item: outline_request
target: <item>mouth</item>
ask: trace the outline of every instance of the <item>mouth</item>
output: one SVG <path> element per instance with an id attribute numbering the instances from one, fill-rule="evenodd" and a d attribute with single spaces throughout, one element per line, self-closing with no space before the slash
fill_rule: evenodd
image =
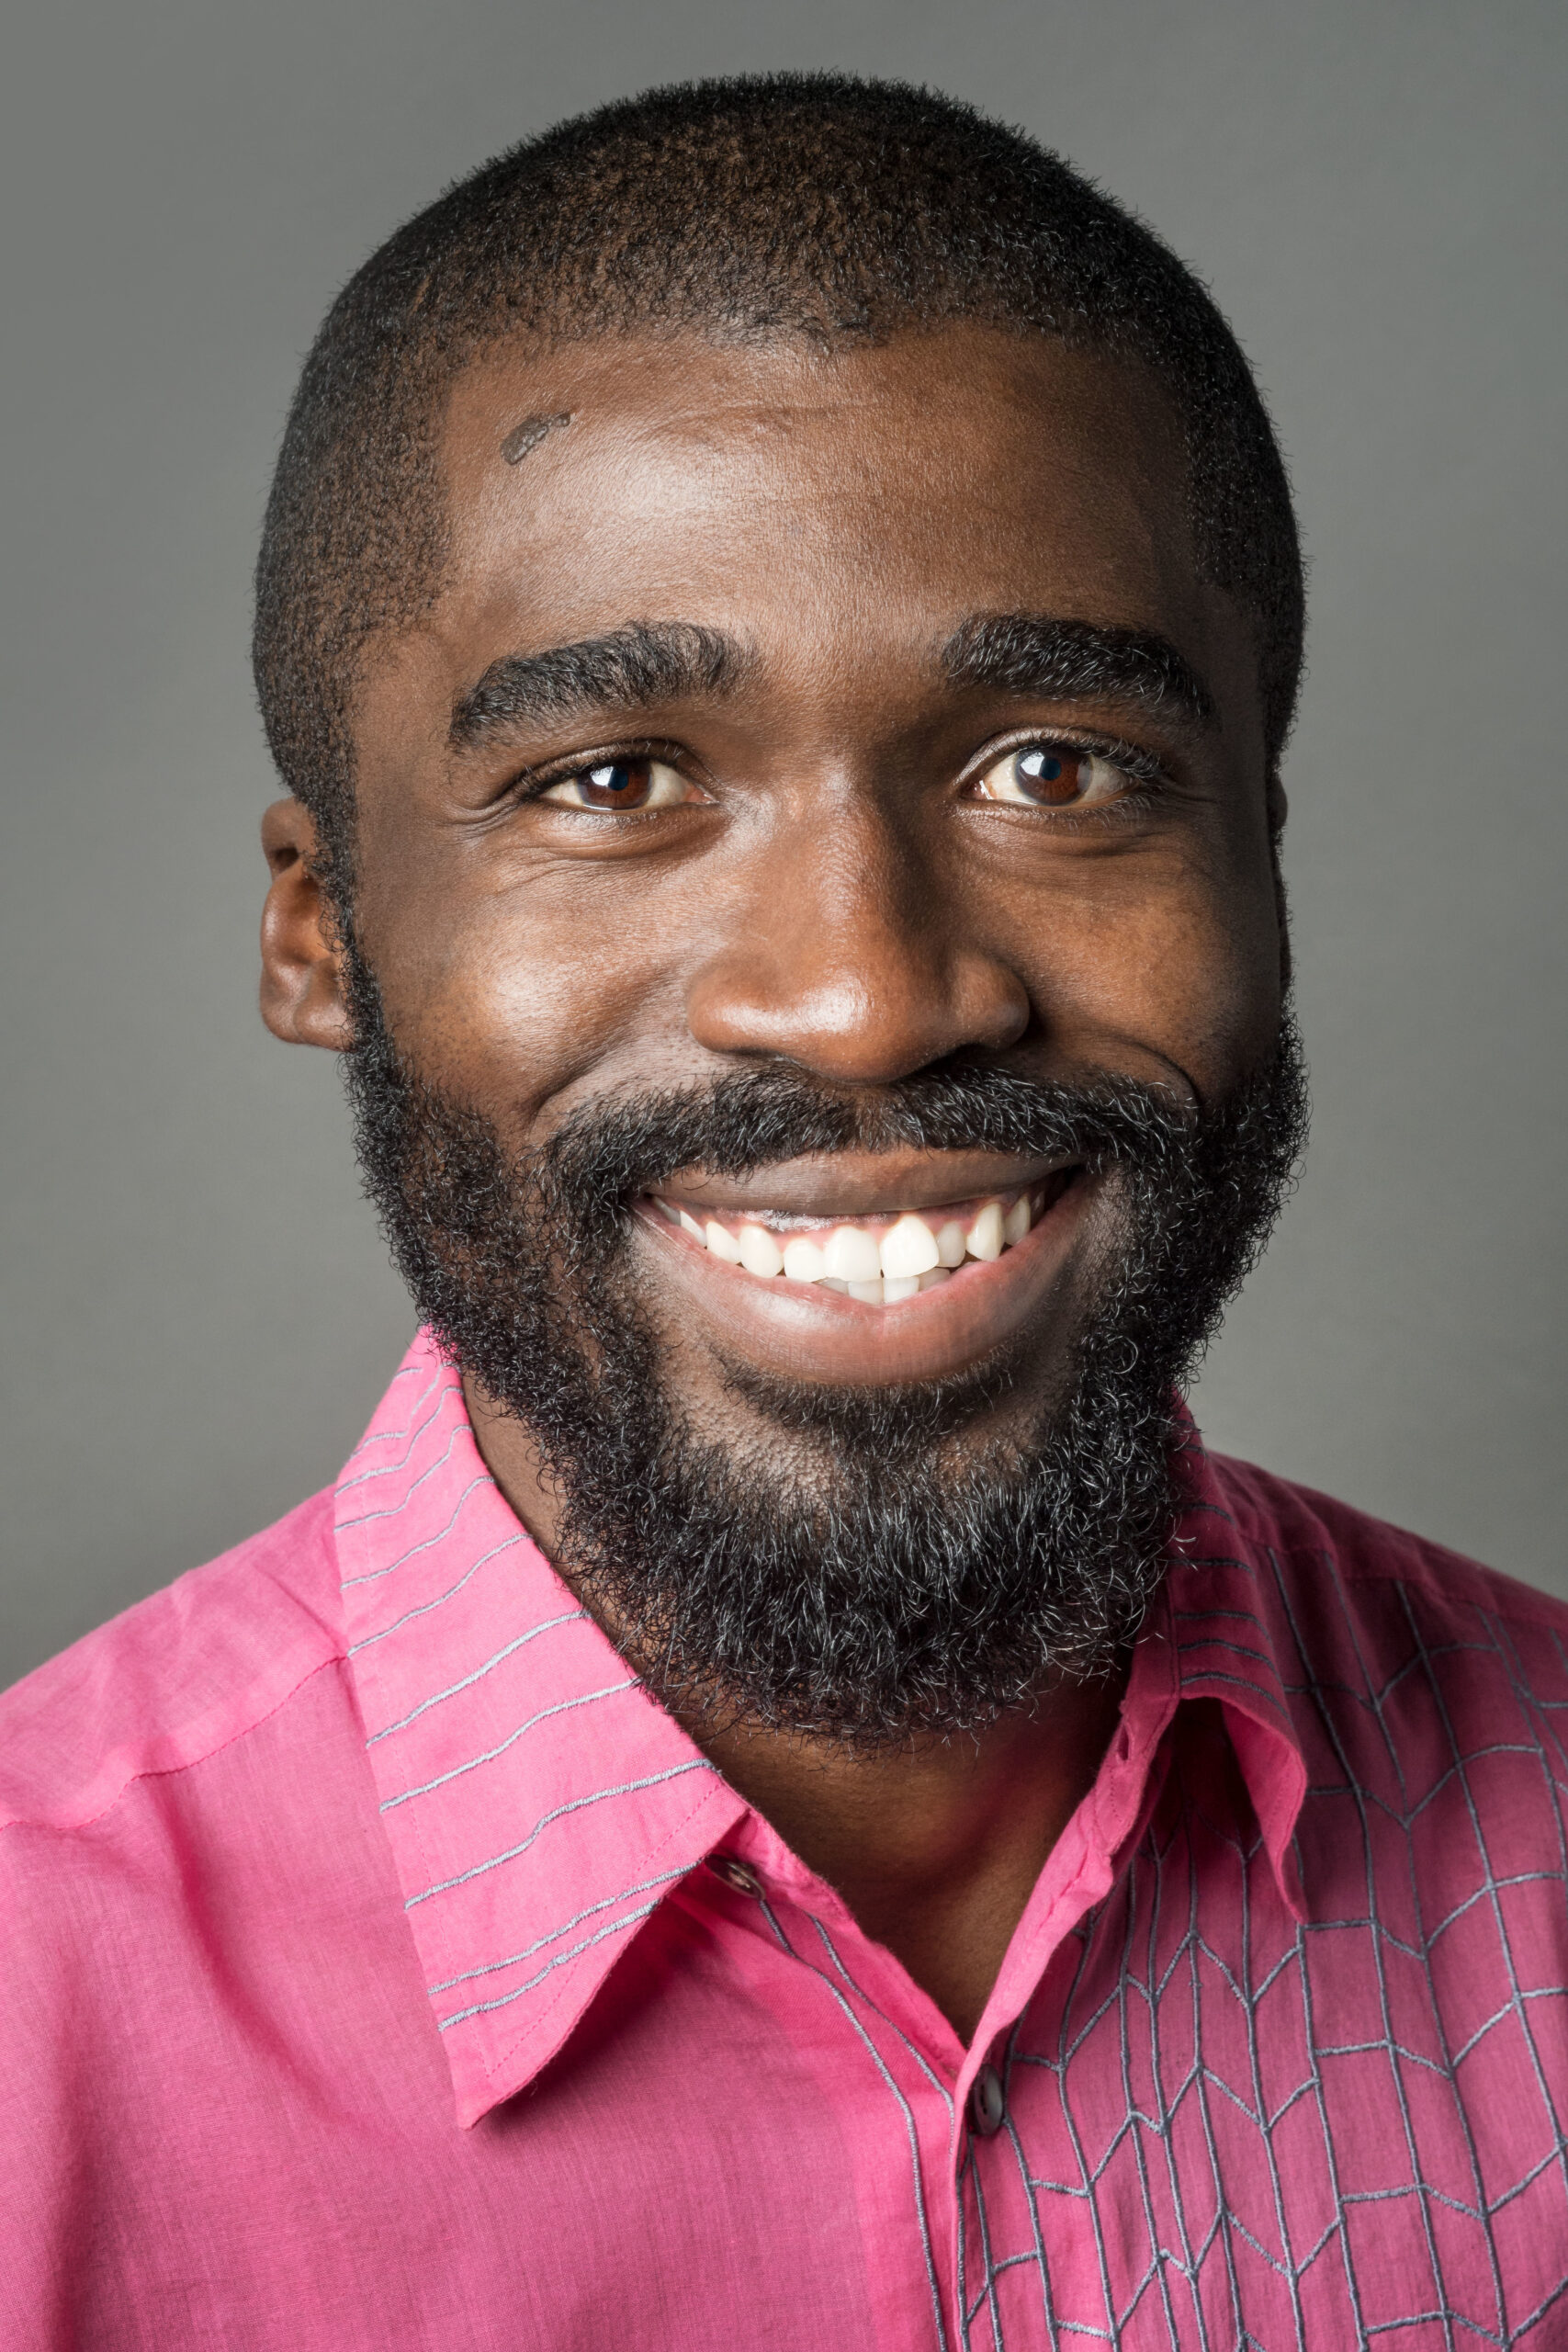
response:
<path id="1" fill-rule="evenodd" d="M 970 1366 L 1013 1336 L 1043 1305 L 1064 1269 L 1099 1186 L 1082 1164 L 1029 1172 L 998 1188 L 918 1205 L 879 1205 L 855 1215 L 791 1199 L 799 1182 L 780 1182 L 773 1201 L 705 1201 L 705 1183 L 675 1183 L 640 1197 L 633 1205 L 660 1268 L 678 1285 L 684 1302 L 717 1326 L 722 1351 L 740 1353 L 791 1377 L 862 1384 L 943 1378 Z M 931 1189 L 930 1167 L 918 1189 Z"/>
<path id="2" fill-rule="evenodd" d="M 847 1222 L 826 1215 L 773 1208 L 698 1216 L 677 1196 L 653 1193 L 647 1200 L 665 1220 L 722 1263 L 761 1280 L 821 1284 L 825 1290 L 879 1309 L 897 1305 L 946 1284 L 964 1270 L 995 1262 L 1023 1240 L 1066 1188 L 1077 1170 L 1062 1170 L 1028 1185 L 924 1209 L 908 1209 Z"/>

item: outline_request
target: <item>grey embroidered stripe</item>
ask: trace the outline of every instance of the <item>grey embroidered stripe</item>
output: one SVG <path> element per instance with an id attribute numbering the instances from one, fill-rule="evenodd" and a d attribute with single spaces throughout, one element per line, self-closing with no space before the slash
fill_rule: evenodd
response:
<path id="1" fill-rule="evenodd" d="M 479 1556 L 450 1588 L 429 1601 L 411 1609 L 387 1625 L 365 1636 L 357 1643 L 351 1645 L 348 1656 L 355 1656 L 375 1643 L 398 1632 L 410 1623 L 427 1615 L 451 1599 L 466 1586 L 483 1566 L 498 1555 L 513 1548 L 526 1540 L 520 1531 Z"/>
<path id="2" fill-rule="evenodd" d="M 424 1699 L 405 1715 L 367 1736 L 367 1747 L 408 1727 L 430 1709 L 472 1687 L 497 1666 L 541 1634 L 562 1625 L 580 1621 L 586 1613 L 579 1608 L 542 1623 L 510 1642 L 466 1677 Z"/>
<path id="3" fill-rule="evenodd" d="M 382 1801 L 379 1810 L 384 1814 L 403 1804 L 432 1792 L 502 1756 L 525 1733 L 537 1724 L 563 1713 L 636 1687 L 636 1677 L 629 1677 L 615 1684 L 560 1702 L 532 1715 L 513 1729 L 503 1741 L 426 1782 L 410 1788 Z"/>
<path id="4" fill-rule="evenodd" d="M 464 1431 L 455 1428 L 450 1433 L 444 1453 L 409 1483 L 398 1503 L 382 1510 L 369 1511 L 356 1518 L 344 1520 L 340 1522 L 340 1532 L 348 1532 L 401 1514 L 411 1498 L 426 1480 L 437 1475 L 445 1466 Z M 472 1481 L 464 1495 L 472 1491 L 475 1485 L 494 1483 L 486 1476 Z"/>
<path id="5" fill-rule="evenodd" d="M 457 1499 L 446 1525 L 435 1533 L 412 1547 L 393 1560 L 374 1570 L 343 1579 L 343 1589 L 347 1589 L 367 1582 L 379 1580 L 440 1543 L 451 1532 L 469 1496 L 481 1487 L 493 1486 L 493 1480 L 487 1473 L 471 1479 Z M 404 1506 L 400 1504 L 386 1512 L 371 1514 L 372 1519 L 398 1517 Z M 345 1522 L 343 1532 L 369 1523 L 366 1521 Z"/>
<path id="6" fill-rule="evenodd" d="M 817 1976 L 852 2026 L 872 2059 L 886 2088 L 892 2093 L 904 2122 L 911 2160 L 914 2199 L 936 2335 L 941 2352 L 950 2352 L 925 2202 L 918 2130 L 908 2102 L 844 1992 L 820 1969 L 796 1953 L 771 1905 L 764 1898 L 761 1907 L 769 1925 L 784 1950 Z M 858 1996 L 861 1989 L 844 1971 Z"/>
<path id="7" fill-rule="evenodd" d="M 966 2338 L 972 2322 L 983 2303 L 987 2308 L 993 2341 L 999 2347 L 1003 2342 L 1000 2317 L 995 2291 L 995 2279 L 998 2267 L 992 2252 L 991 2236 L 986 2208 L 982 2174 L 971 2143 L 968 2169 L 973 2188 L 979 2229 L 981 2256 L 986 2267 L 985 2285 L 964 2320 Z"/>
<path id="8" fill-rule="evenodd" d="M 567 1963 L 608 1937 L 621 1932 L 649 1916 L 658 1906 L 657 1898 L 638 1910 L 607 1924 L 578 1945 L 550 1961 L 527 1983 L 491 2000 L 473 2004 L 439 2022 L 439 2030 L 445 2031 L 476 2015 L 488 2012 L 509 2005 L 536 1987 L 554 1970 Z"/>
<path id="9" fill-rule="evenodd" d="M 953 2105 L 953 2096 L 918 2046 L 859 1985 L 849 1971 L 821 1919 L 815 1913 L 808 1913 L 811 1923 L 846 1983 L 897 2038 L 942 2098 L 951 2115 Z"/>
<path id="10" fill-rule="evenodd" d="M 400 1437 L 407 1438 L 405 1452 L 395 1461 L 361 1471 L 355 1477 L 340 1480 L 336 1491 L 340 1496 L 370 1480 L 395 1475 L 407 1467 L 418 1440 L 431 1424 L 439 1418 L 441 1404 L 439 1398 L 434 1408 L 417 1426 L 404 1430 L 389 1430 L 379 1432 L 375 1442 L 387 1442 Z M 411 1408 L 411 1415 L 418 1412 L 427 1400 L 441 1385 L 441 1378 L 438 1373 Z M 350 1459 L 357 1460 L 364 1448 L 363 1444 Z"/>
<path id="11" fill-rule="evenodd" d="M 1271 1668 L 1272 1661 L 1267 1650 L 1261 1646 L 1263 1637 L 1260 1631 L 1258 1644 L 1248 1644 L 1215 1632 L 1180 1637 L 1183 1658 L 1190 1658 L 1201 1651 L 1217 1649 L 1242 1658 L 1251 1659 L 1267 1668 Z M 1172 1612 L 1179 1620 L 1183 1615 L 1190 1617 L 1194 1612 Z M 1257 1620 L 1251 1620 L 1252 1624 L 1257 1630 Z"/>
<path id="12" fill-rule="evenodd" d="M 1039 2275 L 1045 2324 L 1050 2340 L 1055 2343 L 1058 2338 L 1044 2245 L 1036 2201 L 1030 2189 L 1028 2167 L 1022 2145 L 1010 2109 L 1004 2108 L 1003 2126 L 1013 2153 L 1023 2194 L 1022 2200 L 1029 2212 L 1032 2240 L 1032 2258 Z M 1021 2023 L 1021 2018 L 1010 2038 L 1009 2060 Z"/>
<path id="13" fill-rule="evenodd" d="M 1250 1695 L 1266 1702 L 1289 1724 L 1291 1720 L 1288 1705 L 1278 1694 L 1262 1686 L 1248 1677 L 1211 1667 L 1197 1666 L 1190 1668 L 1188 1679 L 1189 1685 L 1202 1682 L 1222 1683 L 1246 1690 Z"/>
<path id="14" fill-rule="evenodd" d="M 1256 1584 L 1258 1578 L 1257 1564 L 1235 1554 L 1202 1555 L 1193 1554 L 1183 1557 L 1179 1564 L 1183 1568 L 1194 1571 L 1230 1567 Z"/>
<path id="15" fill-rule="evenodd" d="M 583 1909 L 516 1952 L 458 1973 L 428 1987 L 432 1996 L 513 1966 L 520 1965 L 550 1944 L 604 1910 L 687 1875 L 693 1865 L 684 1861 L 677 1867 L 607 1896 Z"/>
<path id="16" fill-rule="evenodd" d="M 443 1893 L 448 1892 L 514 1860 L 529 1850 L 546 1828 L 557 1821 L 599 1803 L 662 1783 L 693 1771 L 705 1771 L 716 1776 L 716 1769 L 706 1758 L 699 1758 L 639 1779 L 602 1789 L 553 1808 L 543 1816 L 527 1837 L 516 1845 L 445 1881 L 439 1882 L 407 1899 L 404 1909 L 412 1909 Z"/>
<path id="17" fill-rule="evenodd" d="M 372 1445 L 394 1442 L 408 1433 L 404 1429 L 390 1426 L 367 1431 L 349 1456 L 349 1464 L 358 1461 Z M 421 1368 L 416 1363 L 404 1363 L 394 1375 L 389 1390 L 395 1389 L 403 1380 L 416 1375 Z M 430 1382 L 410 1408 L 411 1413 L 417 1411 L 433 1389 L 440 1385 L 444 1374 L 439 1366 Z"/>
<path id="18" fill-rule="evenodd" d="M 1424 1947 L 1416 1945 L 1390 1934 L 1387 1940 L 1416 1958 L 1424 1958 L 1424 1948 L 1433 1947 L 1454 1922 L 1491 1896 L 1492 1886 L 1482 1886 L 1437 1922 L 1424 1939 Z M 1562 1879 L 1562 1871 L 1542 1870 L 1499 1875 L 1495 1883 L 1498 1889 Z M 1558 1997 L 1562 1996 L 1561 1987 L 1532 1988 L 1531 1997 L 1539 1991 L 1549 1991 Z M 1371 1922 L 1357 1922 L 1367 1926 Z"/>

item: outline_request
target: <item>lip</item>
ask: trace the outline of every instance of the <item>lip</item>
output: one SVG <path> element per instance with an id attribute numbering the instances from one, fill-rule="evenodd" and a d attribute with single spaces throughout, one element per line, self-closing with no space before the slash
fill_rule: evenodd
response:
<path id="1" fill-rule="evenodd" d="M 848 1152 L 803 1157 L 773 1164 L 744 1179 L 716 1179 L 680 1170 L 660 1183 L 658 1190 L 700 1214 L 723 1215 L 771 1210 L 842 1222 L 947 1206 L 951 1203 L 1029 1188 L 1053 1172 L 1062 1162 L 987 1151 L 933 1153 L 914 1148 L 870 1154 Z"/>
<path id="2" fill-rule="evenodd" d="M 1077 1243 L 1101 1187 L 1098 1180 L 1081 1170 L 1021 1241 L 990 1263 L 968 1265 L 942 1285 L 890 1306 L 874 1306 L 782 1276 L 766 1279 L 727 1265 L 659 1215 L 647 1198 L 633 1204 L 637 1229 L 659 1278 L 710 1328 L 716 1348 L 784 1377 L 842 1385 L 875 1385 L 945 1379 L 969 1369 L 1014 1336 L 1043 1307 Z M 950 1188 L 923 1204 L 899 1192 L 897 1205 L 934 1205 L 953 1195 Z M 778 1209 L 794 1206 L 770 1182 L 766 1201 Z M 727 1187 L 725 1200 L 711 1206 L 739 1207 L 734 1187 Z M 874 1214 L 871 1200 L 860 1201 L 861 1215 Z M 831 1211 L 842 1216 L 841 1192 Z M 987 1155 L 986 1174 L 998 1164 Z"/>

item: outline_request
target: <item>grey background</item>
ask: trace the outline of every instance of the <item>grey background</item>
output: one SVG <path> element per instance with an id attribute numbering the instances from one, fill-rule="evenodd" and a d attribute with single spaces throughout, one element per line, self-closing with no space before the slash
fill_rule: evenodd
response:
<path id="1" fill-rule="evenodd" d="M 1557 1439 L 1562 1382 L 1563 590 L 1563 163 L 1568 16 L 1558 5 L 1113 0 L 850 0 L 789 8 L 741 0 L 520 0 L 51 2 L 11 19 L 0 141 L 9 285 L 5 384 L 3 1092 L 3 1679 L 326 1482 L 357 1435 L 405 1341 L 411 1320 L 358 1194 L 332 1064 L 269 1042 L 254 1013 L 258 816 L 272 789 L 245 670 L 248 572 L 272 456 L 298 363 L 332 291 L 393 223 L 482 156 L 564 113 L 653 81 L 713 71 L 829 63 L 930 80 L 1031 127 L 1145 212 L 1210 280 L 1258 367 L 1291 458 L 1314 572 L 1311 681 L 1288 772 L 1302 1011 L 1315 1076 L 1316 1138 L 1299 1200 L 1212 1358 L 1196 1402 L 1210 1439 L 1567 1593 Z"/>

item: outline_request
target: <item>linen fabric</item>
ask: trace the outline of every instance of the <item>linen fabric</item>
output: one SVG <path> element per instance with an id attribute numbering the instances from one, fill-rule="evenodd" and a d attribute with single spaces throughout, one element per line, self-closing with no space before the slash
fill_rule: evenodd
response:
<path id="1" fill-rule="evenodd" d="M 1554 2346 L 1568 2342 L 1568 1853 L 1563 1817 L 1568 1609 L 1449 1554 L 1190 1442 L 1190 1492 L 1101 1770 L 1042 1872 L 971 2048 L 651 1699 L 525 1534 L 482 1464 L 453 1374 L 422 1336 L 334 1490 L 87 1638 L 0 1700 L 0 2341 L 14 2352 L 499 2352 L 526 2346 L 693 2351 L 1080 2346 Z"/>

